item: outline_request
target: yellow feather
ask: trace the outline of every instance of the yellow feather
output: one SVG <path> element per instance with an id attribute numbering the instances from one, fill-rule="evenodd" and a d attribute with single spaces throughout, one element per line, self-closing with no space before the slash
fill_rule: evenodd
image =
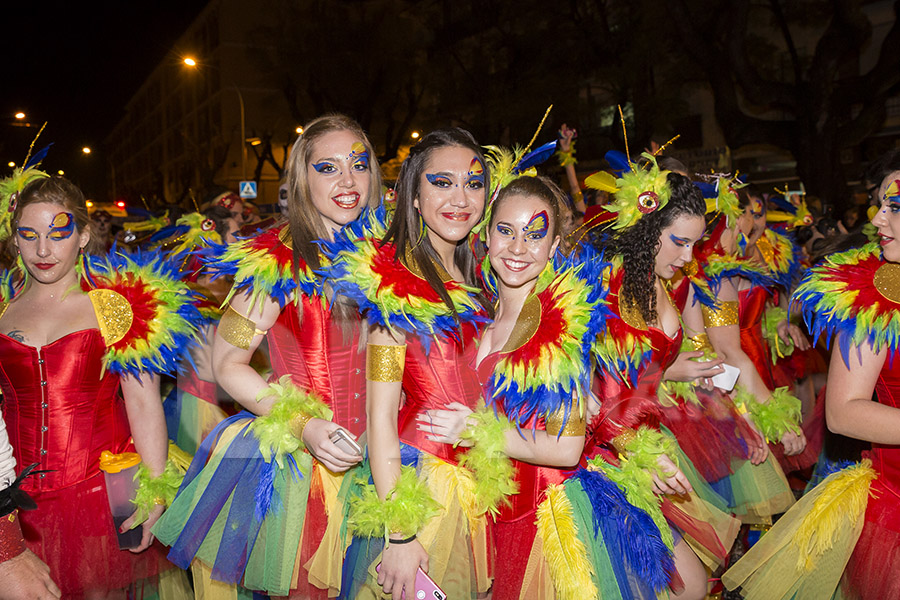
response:
<path id="1" fill-rule="evenodd" d="M 605 171 L 600 171 L 589 176 L 585 180 L 586 187 L 603 191 L 614 193 L 617 191 L 616 178 L 611 174 Z"/>
<path id="2" fill-rule="evenodd" d="M 877 473 L 872 469 L 870 460 L 866 459 L 859 464 L 832 475 L 819 496 L 797 530 L 792 542 L 793 546 L 798 550 L 798 570 L 812 571 L 818 558 L 833 547 L 837 539 L 849 534 L 855 524 L 862 516 L 866 508 L 871 482 L 877 477 Z"/>
<path id="3" fill-rule="evenodd" d="M 591 577 L 591 567 L 587 557 L 587 550 L 577 535 L 577 528 L 572 515 L 572 507 L 562 485 L 554 484 L 547 489 L 545 498 L 537 509 L 537 529 L 543 545 L 543 550 L 556 591 L 558 600 L 581 600 L 599 597 L 599 593 Z"/>
<path id="4" fill-rule="evenodd" d="M 178 468 L 184 472 L 188 469 L 194 456 L 189 454 L 170 441 L 168 445 L 168 459 L 172 461 Z"/>

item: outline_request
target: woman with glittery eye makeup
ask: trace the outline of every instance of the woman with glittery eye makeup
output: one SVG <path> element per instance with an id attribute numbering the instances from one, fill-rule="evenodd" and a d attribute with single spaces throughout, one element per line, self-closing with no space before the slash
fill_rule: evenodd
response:
<path id="1" fill-rule="evenodd" d="M 467 131 L 452 129 L 427 133 L 411 150 L 400 171 L 396 186 L 396 211 L 388 228 L 383 210 L 361 226 L 353 226 L 325 249 L 333 261 L 329 281 L 337 292 L 357 300 L 370 325 L 367 349 L 368 464 L 374 482 L 350 493 L 360 497 L 350 504 L 348 529 L 355 535 L 346 553 L 344 595 L 355 598 L 362 587 L 412 599 L 416 583 L 428 575 L 451 598 L 464 599 L 487 593 L 490 586 L 486 520 L 472 512 L 471 490 L 447 488 L 447 483 L 466 477 L 459 463 L 466 451 L 431 441 L 417 427 L 416 416 L 422 411 L 455 401 L 474 408 L 482 390 L 471 368 L 479 324 L 485 320 L 486 303 L 477 286 L 474 255 L 469 244 L 469 234 L 482 217 L 487 198 L 488 174 L 480 147 Z M 377 566 L 377 579 L 366 577 Z"/>
<path id="2" fill-rule="evenodd" d="M 382 181 L 375 151 L 359 124 L 344 115 L 328 115 L 309 122 L 291 150 L 287 176 L 287 222 L 228 246 L 208 264 L 213 273 L 231 276 L 235 281 L 213 341 L 212 367 L 217 383 L 246 410 L 222 422 L 208 437 L 219 441 L 195 459 L 197 465 L 170 510 L 155 530 L 160 539 L 172 546 L 169 559 L 185 569 L 194 564 L 195 586 L 219 589 L 227 583 L 273 594 L 325 599 L 341 590 L 340 514 L 336 494 L 344 477 L 357 478 L 363 455 L 357 439 L 366 431 L 365 329 L 351 298 L 338 294 L 322 273 L 330 266 L 319 245 L 332 240 L 341 228 L 356 222 L 366 209 L 378 205 Z M 266 379 L 250 365 L 252 355 L 265 341 L 273 373 Z M 242 528 L 245 513 L 228 508 L 238 502 L 250 502 L 246 511 L 260 515 L 261 527 Z M 221 485 L 222 472 L 236 468 L 240 475 Z M 214 516 L 197 504 L 199 499 L 216 507 Z M 237 534 L 222 537 L 222 527 Z"/>
<path id="3" fill-rule="evenodd" d="M 873 165 L 869 179 L 879 181 L 879 209 L 872 219 L 879 239 L 864 246 L 833 254 L 807 272 L 791 299 L 802 311 L 815 338 L 825 336 L 832 349 L 826 389 L 826 421 L 831 431 L 871 443 L 871 450 L 864 452 L 862 463 L 848 463 L 809 492 L 767 532 L 762 543 L 754 547 L 722 577 L 729 590 L 742 586 L 745 598 L 775 600 L 800 597 L 817 598 L 845 597 L 866 600 L 900 597 L 900 577 L 892 566 L 900 552 L 900 529 L 897 518 L 900 501 L 900 378 L 898 371 L 898 338 L 894 332 L 900 313 L 900 254 L 894 246 L 900 225 L 900 155 L 896 150 Z"/>
<path id="4" fill-rule="evenodd" d="M 162 546 L 153 542 L 151 529 L 171 499 L 165 490 L 179 483 L 174 467 L 167 464 L 167 436 L 159 389 L 160 374 L 173 374 L 179 353 L 193 342 L 197 316 L 190 292 L 157 257 L 93 256 L 91 225 L 81 191 L 69 181 L 30 170 L 15 172 L 12 187 L 17 188 L 15 177 L 32 180 L 12 196 L 11 248 L 16 256 L 16 267 L 2 274 L 0 314 L 0 381 L 4 399 L 2 409 L 19 472 L 33 464 L 38 471 L 20 484 L 36 501 L 38 509 L 20 514 L 28 549 L 45 562 L 64 597 L 121 593 L 167 566 Z M 135 514 L 113 518 L 107 497 L 101 452 L 108 451 L 141 465 L 138 478 L 141 483 Z M 116 529 L 130 534 L 116 541 Z"/>

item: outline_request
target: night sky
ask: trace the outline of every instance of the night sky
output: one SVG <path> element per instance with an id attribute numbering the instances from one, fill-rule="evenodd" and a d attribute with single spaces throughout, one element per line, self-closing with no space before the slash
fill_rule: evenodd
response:
<path id="1" fill-rule="evenodd" d="M 54 174 L 60 168 L 90 195 L 104 191 L 106 169 L 102 142 L 123 114 L 124 106 L 156 64 L 167 58 L 175 41 L 205 6 L 207 0 L 136 0 L 97 2 L 31 0 L 4 4 L 4 26 L 0 45 L 5 73 L 0 103 L 0 174 L 9 173 L 8 161 L 23 161 L 27 147 L 42 122 L 49 122 L 38 143 L 38 147 L 55 142 L 43 167 Z M 16 111 L 25 112 L 34 129 L 12 126 Z M 96 151 L 86 157 L 80 149 L 87 144 Z"/>

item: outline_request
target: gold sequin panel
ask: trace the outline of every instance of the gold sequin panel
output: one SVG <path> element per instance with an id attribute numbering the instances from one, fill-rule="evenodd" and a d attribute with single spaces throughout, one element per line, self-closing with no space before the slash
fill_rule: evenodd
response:
<path id="1" fill-rule="evenodd" d="M 226 309 L 220 320 L 217 331 L 222 339 L 234 346 L 243 350 L 248 350 L 253 340 L 256 335 L 263 335 L 267 332 L 257 329 L 255 322 L 239 313 L 229 305 Z"/>
<path id="2" fill-rule="evenodd" d="M 627 445 L 636 438 L 636 432 L 632 429 L 624 429 L 621 433 L 612 440 L 612 445 L 620 454 L 624 454 L 626 451 Z"/>
<path id="3" fill-rule="evenodd" d="M 700 333 L 696 335 L 688 338 L 688 340 L 691 344 L 694 351 L 714 352 L 714 350 L 707 334 L 705 333 Z"/>
<path id="4" fill-rule="evenodd" d="M 578 406 L 573 406 L 567 420 L 565 418 L 565 409 L 562 408 L 549 415 L 545 420 L 545 428 L 548 434 L 553 436 L 574 437 L 584 436 L 586 431 L 586 424 L 585 419 Z"/>
<path id="5" fill-rule="evenodd" d="M 882 296 L 888 300 L 895 303 L 900 303 L 900 265 L 891 263 L 888 263 L 878 268 L 873 277 L 873 284 Z"/>
<path id="6" fill-rule="evenodd" d="M 705 328 L 728 326 L 739 324 L 739 318 L 738 301 L 719 302 L 719 308 L 715 309 L 704 306 L 701 307 Z"/>
<path id="7" fill-rule="evenodd" d="M 406 345 L 383 345 L 367 344 L 367 379 L 371 381 L 393 383 L 402 381 L 405 363 Z"/>
<path id="8" fill-rule="evenodd" d="M 113 290 L 107 289 L 95 289 L 87 292 L 98 320 L 99 328 L 107 346 L 111 346 L 125 337 L 132 326 L 133 320 L 133 313 L 130 304 L 125 297 Z"/>

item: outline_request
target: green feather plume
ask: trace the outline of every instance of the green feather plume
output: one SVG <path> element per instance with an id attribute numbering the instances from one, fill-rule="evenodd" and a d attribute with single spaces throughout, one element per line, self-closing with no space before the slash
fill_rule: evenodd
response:
<path id="1" fill-rule="evenodd" d="M 780 387 L 776 389 L 765 403 L 757 402 L 751 393 L 742 387 L 738 386 L 734 398 L 735 405 L 739 407 L 743 406 L 750 414 L 754 423 L 764 436 L 768 442 L 777 443 L 786 432 L 801 433 L 799 423 L 801 419 L 801 401 L 790 393 L 788 387 Z"/>
<path id="2" fill-rule="evenodd" d="M 515 468 L 505 453 L 506 440 L 505 433 L 513 427 L 504 415 L 496 415 L 492 409 L 483 407 L 469 416 L 469 426 L 460 436 L 460 440 L 468 440 L 474 443 L 470 449 L 459 461 L 459 465 L 472 471 L 475 479 L 475 499 L 478 515 L 488 512 L 494 515 L 498 514 L 500 505 L 509 503 L 508 495 L 518 493 L 518 486 L 514 480 Z"/>
<path id="3" fill-rule="evenodd" d="M 402 466 L 400 476 L 397 480 L 394 488 L 384 500 L 380 499 L 373 484 L 364 484 L 360 495 L 350 500 L 350 510 L 347 528 L 354 534 L 363 537 L 386 537 L 392 533 L 401 533 L 406 536 L 416 535 L 421 528 L 433 517 L 438 514 L 441 507 L 431 496 L 427 484 L 419 479 L 415 469 L 410 466 Z"/>
<path id="4" fill-rule="evenodd" d="M 158 499 L 165 500 L 165 506 L 171 505 L 184 477 L 184 471 L 181 470 L 169 459 L 162 474 L 157 477 L 153 477 L 146 465 L 142 464 L 134 478 L 140 483 L 133 502 L 138 510 L 132 529 L 146 521 L 152 508 L 156 505 Z"/>

